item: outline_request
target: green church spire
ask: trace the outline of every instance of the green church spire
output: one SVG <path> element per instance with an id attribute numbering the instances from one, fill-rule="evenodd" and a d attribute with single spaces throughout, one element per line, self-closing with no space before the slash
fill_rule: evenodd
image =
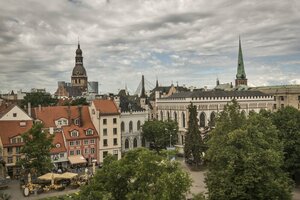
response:
<path id="1" fill-rule="evenodd" d="M 241 41 L 239 36 L 239 46 L 238 61 L 237 71 L 236 78 L 239 79 L 246 79 L 246 75 L 244 67 L 243 56 L 242 54 Z"/>

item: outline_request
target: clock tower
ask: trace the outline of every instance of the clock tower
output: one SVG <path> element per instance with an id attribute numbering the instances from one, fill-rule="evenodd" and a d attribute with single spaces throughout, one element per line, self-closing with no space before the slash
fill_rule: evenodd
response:
<path id="1" fill-rule="evenodd" d="M 78 41 L 78 47 L 76 51 L 75 63 L 75 67 L 73 69 L 71 79 L 71 83 L 72 87 L 78 87 L 81 91 L 82 92 L 87 92 L 87 88 L 88 80 L 87 76 L 86 71 L 83 65 L 83 61 L 82 50 L 80 49 L 80 45 Z"/>

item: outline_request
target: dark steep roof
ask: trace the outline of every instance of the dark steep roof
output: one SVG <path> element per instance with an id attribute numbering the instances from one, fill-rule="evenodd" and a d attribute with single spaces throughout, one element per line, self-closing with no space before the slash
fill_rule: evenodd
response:
<path id="1" fill-rule="evenodd" d="M 240 97 L 259 96 L 271 96 L 269 95 L 259 91 L 226 91 L 216 90 L 214 91 L 201 91 L 185 92 L 175 93 L 172 95 L 168 97 L 167 97 L 163 99 L 181 98 L 185 98 L 204 97 Z"/>
<path id="2" fill-rule="evenodd" d="M 137 97 L 139 96 L 126 96 L 121 95 L 120 98 L 120 106 L 119 106 L 121 110 L 121 112 L 127 112 L 134 111 L 132 112 L 139 111 L 144 111 L 144 110 L 140 105 L 140 98 Z"/>

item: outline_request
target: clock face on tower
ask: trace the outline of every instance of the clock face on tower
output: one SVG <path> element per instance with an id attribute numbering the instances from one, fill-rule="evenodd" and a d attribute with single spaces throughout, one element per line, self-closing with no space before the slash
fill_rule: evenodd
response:
<path id="1" fill-rule="evenodd" d="M 78 71 L 76 71 L 76 74 L 79 75 L 81 73 Z"/>

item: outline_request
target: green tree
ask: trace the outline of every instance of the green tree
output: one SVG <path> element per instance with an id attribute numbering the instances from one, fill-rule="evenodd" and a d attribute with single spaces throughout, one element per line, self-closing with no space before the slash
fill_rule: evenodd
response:
<path id="1" fill-rule="evenodd" d="M 217 121 L 216 127 L 211 133 L 211 137 L 208 143 L 209 147 L 207 154 L 207 158 L 209 165 L 209 171 L 205 180 L 207 185 L 209 195 L 209 199 L 250 199 L 291 199 L 291 182 L 286 173 L 282 171 L 283 159 L 283 147 L 278 137 L 278 133 L 275 126 L 272 124 L 271 120 L 265 117 L 261 114 L 251 113 L 247 119 L 240 113 L 238 104 L 234 101 L 231 105 L 227 105 Z"/>
<path id="2" fill-rule="evenodd" d="M 281 109 L 274 113 L 272 118 L 275 125 L 279 131 L 279 137 L 283 143 L 284 147 L 284 168 L 291 176 L 295 180 L 300 180 L 300 111 L 293 107 L 288 106 L 282 109 Z"/>
<path id="3" fill-rule="evenodd" d="M 32 128 L 20 136 L 22 137 L 24 142 L 24 146 L 21 148 L 21 152 L 26 156 L 20 160 L 17 164 L 29 172 L 34 173 L 32 174 L 40 175 L 45 173 L 52 169 L 51 157 L 50 156 L 50 151 L 53 146 L 52 141 L 53 143 L 53 136 L 48 133 L 46 132 L 48 131 L 43 131 L 42 128 L 43 127 L 41 123 L 36 123 L 38 124 L 34 124 Z"/>
<path id="4" fill-rule="evenodd" d="M 64 105 L 64 106 L 68 106 L 68 105 L 72 106 L 81 105 L 89 105 L 87 101 L 86 102 L 86 98 L 82 97 L 78 98 L 77 98 L 69 102 L 65 102 Z"/>
<path id="5" fill-rule="evenodd" d="M 30 93 L 27 93 L 23 100 L 21 102 L 21 107 L 23 108 L 28 105 L 29 101 L 30 102 L 32 107 L 38 107 L 39 105 L 44 106 L 51 106 L 56 105 L 58 100 L 54 98 L 52 98 L 50 93 L 38 92 L 34 92 Z"/>
<path id="6" fill-rule="evenodd" d="M 167 149 L 165 148 L 171 145 L 169 144 L 173 145 L 177 143 L 177 139 L 178 125 L 175 121 L 159 121 L 156 120 L 152 121 L 146 121 L 142 127 L 142 135 L 146 140 L 147 141 L 151 143 L 154 149 L 158 152 L 163 149 Z"/>
<path id="7" fill-rule="evenodd" d="M 191 180 L 186 172 L 183 171 L 177 162 L 172 162 L 165 159 L 166 158 L 144 148 L 139 148 L 128 152 L 126 154 L 121 160 L 117 160 L 112 156 L 105 159 L 102 169 L 98 170 L 95 176 L 89 185 L 83 187 L 80 192 L 79 199 L 88 199 L 92 200 L 105 199 L 109 200 L 132 199 L 141 199 L 150 200 L 154 199 L 175 200 L 185 199 L 185 196 L 191 185 Z"/>
<path id="8" fill-rule="evenodd" d="M 185 138 L 185 144 L 184 148 L 185 158 L 189 159 L 193 159 L 194 162 L 197 168 L 199 166 L 202 160 L 202 154 L 205 150 L 205 146 L 199 130 L 197 115 L 197 107 L 192 104 L 190 104 L 188 108 L 189 112 L 189 114 L 188 129 Z"/>

